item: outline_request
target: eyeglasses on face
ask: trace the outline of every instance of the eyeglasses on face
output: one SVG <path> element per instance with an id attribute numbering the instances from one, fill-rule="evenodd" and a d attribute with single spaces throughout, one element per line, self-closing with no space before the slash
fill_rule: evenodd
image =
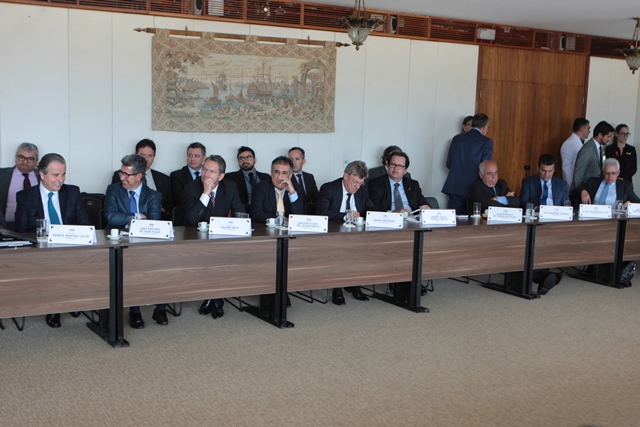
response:
<path id="1" fill-rule="evenodd" d="M 117 172 L 118 173 L 120 177 L 125 176 L 128 180 L 128 178 L 136 175 L 138 174 L 132 173 L 128 173 L 121 170 Z"/>
<path id="2" fill-rule="evenodd" d="M 238 157 L 238 160 L 241 161 L 245 161 L 245 160 L 249 161 L 254 159 L 254 156 L 252 155 L 248 155 L 246 156 L 242 156 Z"/>
<path id="3" fill-rule="evenodd" d="M 397 169 L 395 168 L 402 170 L 403 168 L 404 170 L 406 166 L 390 162 L 389 165 L 390 168 Z"/>
<path id="4" fill-rule="evenodd" d="M 20 154 L 18 154 L 17 157 L 21 162 L 27 162 L 31 163 L 36 161 L 36 158 L 34 157 L 26 157 Z"/>
<path id="5" fill-rule="evenodd" d="M 627 137 L 631 135 L 631 133 L 629 132 L 621 132 L 617 135 L 624 136 L 626 136 Z"/>

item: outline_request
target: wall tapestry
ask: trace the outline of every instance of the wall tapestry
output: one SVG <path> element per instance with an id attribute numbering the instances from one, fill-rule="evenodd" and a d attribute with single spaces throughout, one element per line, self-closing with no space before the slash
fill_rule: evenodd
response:
<path id="1" fill-rule="evenodd" d="M 214 40 L 213 33 L 204 33 L 199 39 L 170 37 L 169 30 L 158 29 L 153 39 L 152 65 L 153 69 L 153 130 L 208 133 L 319 133 L 334 132 L 335 77 L 336 54 L 335 43 L 329 42 L 322 48 L 297 46 L 297 40 L 287 40 L 287 44 L 272 44 L 258 43 L 256 37 L 248 36 L 246 40 L 239 42 Z"/>

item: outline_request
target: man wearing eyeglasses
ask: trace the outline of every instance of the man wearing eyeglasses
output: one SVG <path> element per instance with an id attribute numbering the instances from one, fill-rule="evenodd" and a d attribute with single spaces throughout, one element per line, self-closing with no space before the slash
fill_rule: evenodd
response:
<path id="1" fill-rule="evenodd" d="M 367 185 L 370 199 L 378 211 L 405 212 L 409 212 L 419 209 L 431 209 L 423 195 L 418 182 L 406 176 L 410 162 L 407 154 L 403 152 L 395 152 L 391 156 L 387 165 L 387 174 L 370 180 Z"/>
<path id="2" fill-rule="evenodd" d="M 146 138 L 141 140 L 136 144 L 135 153 L 144 157 L 147 162 L 147 168 L 145 174 L 144 181 L 148 187 L 161 193 L 162 197 L 162 204 L 161 209 L 162 219 L 170 220 L 171 218 L 173 204 L 172 199 L 172 194 L 170 178 L 163 173 L 151 168 L 155 159 L 156 153 L 156 144 L 151 140 Z M 112 184 L 116 184 L 120 182 L 119 170 L 114 172 L 112 179 Z"/>
<path id="3" fill-rule="evenodd" d="M 122 165 L 119 172 L 120 183 L 109 185 L 106 190 L 105 207 L 105 214 L 107 221 L 107 230 L 114 228 L 127 229 L 131 219 L 141 219 L 160 220 L 162 195 L 157 191 L 150 189 L 143 181 L 143 177 L 146 171 L 146 159 L 137 153 L 123 157 L 121 161 Z M 144 326 L 139 307 L 129 307 L 130 326 L 135 329 L 142 329 Z M 166 314 L 166 304 L 159 304 L 154 311 L 153 318 L 158 324 L 167 325 L 168 321 Z"/>
<path id="4" fill-rule="evenodd" d="M 361 161 L 353 161 L 347 165 L 343 173 L 343 177 L 322 185 L 319 192 L 319 197 L 316 211 L 317 215 L 328 216 L 330 221 L 344 221 L 347 210 L 353 210 L 356 217 L 364 217 L 367 211 L 376 210 L 375 206 L 371 201 L 364 183 L 368 175 L 368 169 L 365 163 Z M 334 288 L 332 292 L 332 300 L 334 304 L 339 305 L 345 304 L 345 300 L 341 288 Z M 358 300 L 365 301 L 369 298 L 362 293 L 359 286 L 344 288 Z"/>
<path id="5" fill-rule="evenodd" d="M 36 186 L 39 182 L 39 176 L 34 172 L 39 159 L 38 148 L 35 144 L 24 142 L 19 145 L 15 157 L 15 166 L 0 169 L 0 212 L 4 214 L 6 224 L 9 229 L 14 229 L 15 215 L 17 206 L 16 195 L 17 192 Z"/>
<path id="6" fill-rule="evenodd" d="M 240 170 L 227 174 L 225 178 L 234 181 L 238 189 L 241 202 L 249 209 L 252 202 L 253 189 L 256 184 L 262 181 L 269 181 L 271 178 L 269 174 L 258 172 L 255 167 L 257 160 L 254 150 L 246 146 L 242 146 L 238 149 L 237 158 Z"/>

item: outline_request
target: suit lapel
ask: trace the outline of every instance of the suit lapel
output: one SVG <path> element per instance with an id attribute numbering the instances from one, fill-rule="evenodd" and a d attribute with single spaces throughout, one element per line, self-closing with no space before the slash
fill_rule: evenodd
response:
<path id="1" fill-rule="evenodd" d="M 67 189 L 65 185 L 64 184 L 58 192 L 60 208 L 62 218 L 61 218 L 63 223 L 66 224 L 70 222 L 67 217 L 66 214 L 68 211 L 67 207 L 68 199 Z"/>
<path id="2" fill-rule="evenodd" d="M 38 191 L 33 191 L 32 194 L 32 198 L 33 198 L 32 202 L 34 205 L 38 214 L 39 219 L 40 218 L 45 218 L 44 211 L 44 209 L 39 187 L 38 185 L 37 190 Z"/>

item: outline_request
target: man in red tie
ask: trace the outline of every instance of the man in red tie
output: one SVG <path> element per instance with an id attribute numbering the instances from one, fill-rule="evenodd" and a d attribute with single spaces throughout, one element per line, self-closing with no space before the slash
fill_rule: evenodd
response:
<path id="1" fill-rule="evenodd" d="M 40 177 L 36 174 L 35 169 L 39 159 L 38 148 L 35 144 L 24 142 L 19 145 L 15 157 L 15 166 L 0 169 L 0 212 L 4 214 L 7 225 L 9 229 L 15 229 L 15 214 L 17 205 L 16 198 L 16 193 L 23 190 L 37 185 Z"/>

